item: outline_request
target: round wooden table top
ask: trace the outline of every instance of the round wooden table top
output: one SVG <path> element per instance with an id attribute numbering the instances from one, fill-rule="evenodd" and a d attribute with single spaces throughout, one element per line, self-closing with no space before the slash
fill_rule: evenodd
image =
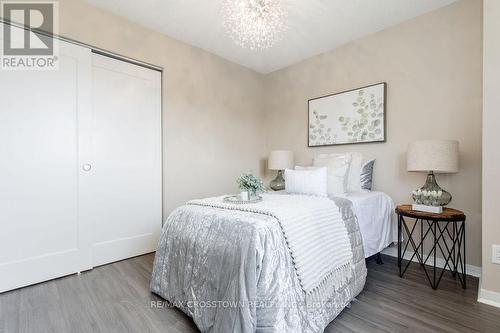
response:
<path id="1" fill-rule="evenodd" d="M 412 205 L 408 204 L 403 204 L 405 205 L 400 205 L 396 207 L 395 212 L 400 215 L 409 217 L 413 218 L 433 220 L 448 221 L 465 221 L 466 215 L 461 211 L 456 209 L 444 207 L 442 213 L 434 213 L 418 211 L 412 210 Z"/>

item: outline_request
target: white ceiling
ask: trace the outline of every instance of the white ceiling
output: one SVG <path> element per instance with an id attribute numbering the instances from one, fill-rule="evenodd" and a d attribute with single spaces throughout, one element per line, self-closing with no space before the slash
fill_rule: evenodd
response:
<path id="1" fill-rule="evenodd" d="M 271 48 L 263 51 L 250 51 L 235 44 L 226 34 L 222 27 L 219 13 L 221 0 L 86 0 L 90 3 L 192 45 L 196 46 L 262 73 L 268 73 L 285 67 L 310 57 L 333 49 L 345 43 L 449 4 L 457 0 L 283 0 L 288 10 L 288 29 L 281 40 Z"/>

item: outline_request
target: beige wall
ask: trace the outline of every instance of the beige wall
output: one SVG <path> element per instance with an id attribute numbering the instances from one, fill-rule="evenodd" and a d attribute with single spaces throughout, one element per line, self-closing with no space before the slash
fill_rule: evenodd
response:
<path id="1" fill-rule="evenodd" d="M 407 144 L 413 140 L 431 138 L 459 139 L 461 151 L 461 169 L 458 175 L 438 176 L 439 183 L 454 195 L 452 206 L 465 210 L 468 217 L 468 263 L 481 266 L 481 186 L 482 0 L 465 0 L 348 44 L 328 53 L 314 57 L 282 70 L 264 76 L 92 6 L 80 0 L 60 0 L 60 35 L 164 67 L 163 90 L 164 205 L 165 215 L 188 199 L 235 191 L 234 179 L 242 170 L 262 171 L 262 159 L 273 149 L 293 149 L 298 164 L 308 164 L 315 154 L 326 152 L 359 151 L 367 156 L 376 158 L 375 189 L 389 193 L 397 203 L 409 202 L 409 192 L 424 183 L 425 175 L 406 173 L 405 156 Z M 319 148 L 307 148 L 307 99 L 381 81 L 388 82 L 387 119 L 387 143 Z M 492 279 L 486 278 L 484 284 L 490 287 Z M 485 241 L 484 253 L 491 251 Z M 490 142 L 498 142 L 498 138 L 489 138 Z M 491 243 L 492 239 L 485 235 L 485 240 Z"/>
<path id="2" fill-rule="evenodd" d="M 406 145 L 413 140 L 431 138 L 459 139 L 461 152 L 461 169 L 458 175 L 438 176 L 439 183 L 454 195 L 453 206 L 464 210 L 468 217 L 468 263 L 481 266 L 481 190 L 482 0 L 465 0 L 348 44 L 335 50 L 265 76 L 91 6 L 79 0 L 62 0 L 60 4 L 60 33 L 64 36 L 164 67 L 163 89 L 164 163 L 164 206 L 166 214 L 187 199 L 235 191 L 234 179 L 243 170 L 261 171 L 261 160 L 272 149 L 283 148 L 295 150 L 298 164 L 308 164 L 316 153 L 354 150 L 376 159 L 375 188 L 390 194 L 397 203 L 408 202 L 408 193 L 424 182 L 425 175 L 407 173 L 405 167 Z M 388 82 L 387 118 L 388 134 L 387 143 L 307 149 L 307 99 L 381 81 Z M 500 195 L 498 184 L 500 157 L 493 144 L 500 141 L 497 126 L 500 121 L 490 105 L 498 105 L 498 94 L 491 93 L 485 101 L 485 180 L 485 210 L 483 258 L 483 288 L 499 291 L 500 267 L 489 264 L 492 243 L 499 243 L 500 223 L 496 222 L 495 201 Z M 485 60 L 498 74 L 485 77 L 486 88 L 498 87 L 500 22 L 491 18 L 489 31 L 496 31 L 496 36 L 491 35 Z M 489 0 L 489 5 L 499 7 L 499 1 Z"/>
<path id="3" fill-rule="evenodd" d="M 377 159 L 374 184 L 376 190 L 385 191 L 398 203 L 409 202 L 409 192 L 424 184 L 425 174 L 406 172 L 406 145 L 413 140 L 439 138 L 460 140 L 460 173 L 452 175 L 438 175 L 438 182 L 454 196 L 451 206 L 464 210 L 467 215 L 467 237 L 468 263 L 481 266 L 481 126 L 482 98 L 482 2 L 478 0 L 465 0 L 353 42 L 327 53 L 311 58 L 282 70 L 269 74 L 265 79 L 265 109 L 268 149 L 290 149 L 296 152 L 296 164 L 309 164 L 315 154 L 330 152 L 357 151 Z M 388 85 L 387 100 L 387 143 L 370 144 L 317 148 L 307 148 L 307 101 L 311 98 L 362 86 L 386 80 Z"/>
<path id="4" fill-rule="evenodd" d="M 265 154 L 262 109 L 263 79 L 261 75 L 197 48 L 188 45 L 138 25 L 78 0 L 60 0 L 60 35 L 82 42 L 160 66 L 164 68 L 163 87 L 164 211 L 165 215 L 188 199 L 236 191 L 235 178 L 244 170 L 260 171 L 260 161 Z"/>
<path id="5" fill-rule="evenodd" d="M 492 250 L 491 245 L 495 244 L 500 245 L 500 150 L 499 146 L 500 140 L 500 22 L 500 0 L 484 0 L 484 95 L 483 118 L 483 225 L 482 288 L 488 290 L 500 293 L 500 265 L 491 263 Z M 500 302 L 500 298 L 495 301 Z"/>

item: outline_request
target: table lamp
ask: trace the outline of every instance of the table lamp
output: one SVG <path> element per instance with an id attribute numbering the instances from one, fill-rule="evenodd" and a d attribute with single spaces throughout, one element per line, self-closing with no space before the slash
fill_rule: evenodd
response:
<path id="1" fill-rule="evenodd" d="M 450 193 L 442 189 L 437 183 L 434 173 L 454 173 L 458 172 L 459 153 L 458 148 L 458 141 L 452 140 L 423 140 L 410 143 L 408 147 L 407 158 L 407 170 L 411 172 L 427 172 L 427 179 L 425 185 L 419 190 L 428 192 L 434 192 L 442 194 L 437 199 L 438 206 L 446 206 L 453 199 Z"/>
<path id="2" fill-rule="evenodd" d="M 277 170 L 278 172 L 276 178 L 270 182 L 270 186 L 274 191 L 285 190 L 285 181 L 283 177 L 283 170 L 288 168 L 290 169 L 294 167 L 294 159 L 292 151 L 282 150 L 271 151 L 268 162 L 268 168 L 271 170 Z"/>

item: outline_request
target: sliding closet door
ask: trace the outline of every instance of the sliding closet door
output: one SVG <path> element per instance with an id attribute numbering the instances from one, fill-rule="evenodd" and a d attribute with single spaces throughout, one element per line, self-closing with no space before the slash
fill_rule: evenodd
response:
<path id="1" fill-rule="evenodd" d="M 91 268 L 91 250 L 90 227 L 80 220 L 78 202 L 78 189 L 79 165 L 78 146 L 80 142 L 78 127 L 90 115 L 91 101 L 91 53 L 88 49 L 60 42 L 59 70 L 41 71 L 0 71 L 0 292 L 43 281 Z"/>
<path id="2" fill-rule="evenodd" d="M 82 185 L 82 202 L 94 227 L 93 262 L 95 266 L 154 251 L 156 248 L 162 222 L 161 175 L 161 73 L 156 71 L 107 57 L 94 54 L 92 59 L 93 93 L 92 159 L 87 166 L 89 176 Z"/>

